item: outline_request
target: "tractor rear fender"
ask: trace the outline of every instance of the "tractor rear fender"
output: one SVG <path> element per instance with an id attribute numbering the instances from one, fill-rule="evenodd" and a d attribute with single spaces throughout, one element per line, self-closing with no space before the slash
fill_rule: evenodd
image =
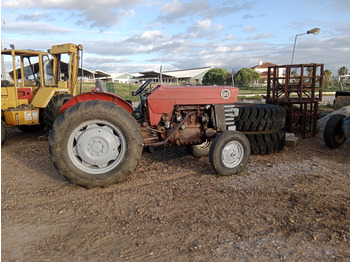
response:
<path id="1" fill-rule="evenodd" d="M 61 108 L 59 112 L 61 114 L 67 109 L 70 107 L 79 103 L 88 101 L 93 100 L 100 100 L 112 102 L 118 105 L 126 110 L 131 114 L 133 113 L 133 109 L 132 105 L 120 97 L 112 93 L 94 92 L 86 92 L 88 93 L 83 93 L 76 96 L 75 96 L 66 102 Z"/>

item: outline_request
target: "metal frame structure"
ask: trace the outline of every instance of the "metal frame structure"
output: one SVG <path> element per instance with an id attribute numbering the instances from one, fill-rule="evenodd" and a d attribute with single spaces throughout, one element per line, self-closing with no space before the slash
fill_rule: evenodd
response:
<path id="1" fill-rule="evenodd" d="M 323 78 L 324 64 L 299 64 L 297 65 L 270 66 L 268 69 L 268 75 L 267 90 L 266 103 L 282 105 L 287 109 L 287 131 L 292 132 L 292 130 L 300 130 L 304 139 L 307 132 L 311 132 L 312 136 L 316 135 L 317 128 L 318 102 L 322 100 Z"/>

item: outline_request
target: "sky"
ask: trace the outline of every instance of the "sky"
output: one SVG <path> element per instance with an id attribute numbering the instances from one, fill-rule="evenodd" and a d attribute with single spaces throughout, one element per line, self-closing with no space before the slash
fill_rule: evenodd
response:
<path id="1" fill-rule="evenodd" d="M 92 70 L 98 69 L 110 73 L 133 73 L 153 70 L 158 72 L 161 66 L 164 71 L 178 70 L 211 66 L 218 68 L 225 68 L 229 71 L 256 66 L 260 60 L 280 65 L 291 64 L 295 35 L 304 33 L 313 28 L 321 28 L 319 35 L 305 34 L 297 37 L 294 59 L 294 64 L 307 63 L 322 63 L 336 75 L 339 68 L 345 66 L 350 69 L 350 0 L 258 0 L 254 1 L 236 0 L 171 0 L 167 1 L 151 0 L 1 0 L 1 38 L 3 48 L 8 48 L 11 43 L 18 49 L 46 50 L 55 44 L 71 43 L 83 45 L 83 67 Z"/>

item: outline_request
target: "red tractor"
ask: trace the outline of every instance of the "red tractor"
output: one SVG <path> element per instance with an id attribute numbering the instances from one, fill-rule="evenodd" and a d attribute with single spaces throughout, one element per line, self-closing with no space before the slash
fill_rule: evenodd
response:
<path id="1" fill-rule="evenodd" d="M 60 115 L 55 122 L 49 136 L 49 144 L 50 156 L 58 172 L 65 177 L 72 183 L 87 187 L 104 187 L 124 180 L 138 166 L 142 153 L 143 147 L 150 147 L 176 145 L 187 145 L 193 154 L 200 157 L 209 155 L 211 167 L 219 174 L 225 176 L 234 174 L 241 171 L 247 163 L 251 152 L 257 154 L 266 154 L 280 151 L 284 145 L 284 130 L 286 112 L 284 108 L 276 105 L 256 104 L 237 104 L 238 88 L 226 86 L 178 86 L 166 87 L 159 85 L 154 88 L 149 87 L 152 79 L 148 79 L 133 95 L 140 95 L 141 101 L 138 107 L 134 109 L 130 103 L 112 93 L 96 92 L 83 93 L 72 98 L 61 108 Z"/>

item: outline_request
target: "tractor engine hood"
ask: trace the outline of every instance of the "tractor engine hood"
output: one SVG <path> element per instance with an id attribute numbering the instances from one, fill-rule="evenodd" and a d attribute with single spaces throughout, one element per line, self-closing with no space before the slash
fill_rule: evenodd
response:
<path id="1" fill-rule="evenodd" d="M 149 109 L 150 123 L 152 125 L 157 125 L 159 122 L 163 113 L 170 113 L 173 109 L 175 105 L 202 105 L 225 104 L 232 104 L 237 103 L 239 88 L 228 86 L 168 86 L 166 87 L 162 86 L 158 86 L 152 94 L 148 96 L 147 100 Z"/>

